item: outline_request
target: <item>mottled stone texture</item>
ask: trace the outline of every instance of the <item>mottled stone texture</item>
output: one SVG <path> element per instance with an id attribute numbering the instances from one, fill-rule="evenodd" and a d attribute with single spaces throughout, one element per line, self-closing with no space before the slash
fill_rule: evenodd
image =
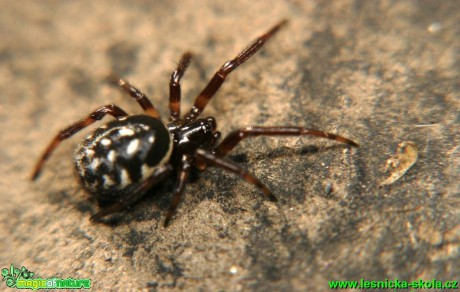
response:
<path id="1" fill-rule="evenodd" d="M 377 280 L 397 278 L 401 280 L 458 280 L 460 239 L 459 189 L 460 165 L 459 127 L 460 123 L 460 6 L 458 1 L 266 1 L 254 2 L 235 0 L 201 4 L 196 1 L 25 1 L 3 1 L 0 13 L 0 142 L 1 146 L 0 268 L 22 264 L 41 277 L 91 278 L 94 290 L 121 290 L 146 288 L 162 290 L 286 291 L 327 290 L 327 280 Z M 230 156 L 256 174 L 280 198 L 278 206 L 266 200 L 258 191 L 235 176 L 210 168 L 189 186 L 169 229 L 160 227 L 171 198 L 170 181 L 153 190 L 151 195 L 130 210 L 115 216 L 110 224 L 92 224 L 88 217 L 98 209 L 78 185 L 72 170 L 72 152 L 83 133 L 64 143 L 55 152 L 37 183 L 28 181 L 35 161 L 56 132 L 103 104 L 114 103 L 133 114 L 142 112 L 139 106 L 104 80 L 111 71 L 127 78 L 147 93 L 166 118 L 169 76 L 186 49 L 196 54 L 183 80 L 183 112 L 218 67 L 283 17 L 290 22 L 260 53 L 232 74 L 204 114 L 216 116 L 222 133 L 247 125 L 302 125 L 340 134 L 361 143 L 358 150 L 317 138 L 257 138 L 240 144 Z M 385 164 L 402 141 L 413 141 L 419 149 L 418 162 L 400 179 L 390 186 L 378 187 L 391 174 L 383 172 Z"/>

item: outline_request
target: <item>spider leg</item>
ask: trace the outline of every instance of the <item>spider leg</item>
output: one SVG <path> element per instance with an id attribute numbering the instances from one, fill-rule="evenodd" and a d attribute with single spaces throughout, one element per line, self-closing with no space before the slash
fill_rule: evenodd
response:
<path id="1" fill-rule="evenodd" d="M 258 38 L 248 47 L 240 53 L 233 59 L 224 63 L 222 67 L 218 70 L 196 99 L 194 104 L 190 111 L 185 116 L 185 120 L 193 120 L 197 118 L 224 82 L 227 76 L 240 65 L 246 61 L 259 50 L 260 50 L 267 40 L 271 38 L 281 27 L 287 23 L 287 20 L 283 20 L 273 27 L 267 32 Z"/>
<path id="2" fill-rule="evenodd" d="M 180 112 L 181 90 L 180 81 L 184 74 L 190 62 L 192 55 L 189 51 L 182 56 L 182 57 L 176 70 L 172 73 L 169 84 L 170 90 L 170 99 L 169 103 L 170 113 L 170 121 L 172 122 L 178 120 L 180 117 Z"/>
<path id="3" fill-rule="evenodd" d="M 181 200 L 185 187 L 188 178 L 191 165 L 191 157 L 184 155 L 181 164 L 178 174 L 178 180 L 175 187 L 172 202 L 166 214 L 164 222 L 164 227 L 167 227 L 179 204 Z"/>
<path id="4" fill-rule="evenodd" d="M 358 144 L 344 137 L 329 133 L 317 130 L 300 127 L 247 127 L 242 129 L 236 130 L 232 132 L 216 147 L 215 152 L 217 156 L 222 157 L 226 156 L 239 142 L 246 138 L 258 136 L 301 136 L 308 135 L 320 137 L 329 139 L 333 140 L 350 145 L 350 146 L 359 147 Z"/>
<path id="5" fill-rule="evenodd" d="M 120 211 L 136 202 L 152 187 L 156 184 L 160 182 L 165 178 L 171 173 L 173 168 L 169 163 L 158 168 L 145 180 L 130 192 L 126 195 L 121 198 L 115 203 L 108 207 L 101 210 L 95 214 L 91 216 L 90 220 L 97 221 L 106 216 L 113 213 Z"/>
<path id="6" fill-rule="evenodd" d="M 153 105 L 144 93 L 123 79 L 117 77 L 113 75 L 109 75 L 108 79 L 111 83 L 119 86 L 127 93 L 139 103 L 139 104 L 144 110 L 147 114 L 155 118 L 160 119 L 160 115 Z"/>
<path id="7" fill-rule="evenodd" d="M 63 140 L 67 139 L 79 131 L 90 125 L 96 121 L 100 120 L 108 114 L 116 118 L 124 117 L 128 115 L 126 112 L 117 106 L 112 104 L 108 104 L 110 105 L 103 106 L 97 109 L 93 112 L 86 118 L 66 128 L 58 133 L 48 146 L 42 156 L 38 161 L 34 169 L 32 176 L 32 180 L 37 179 L 45 162 L 49 157 L 54 150 Z"/>
<path id="8" fill-rule="evenodd" d="M 194 156 L 197 161 L 197 163 L 202 165 L 205 164 L 222 168 L 233 173 L 238 175 L 249 183 L 254 185 L 260 190 L 267 196 L 269 200 L 270 200 L 276 203 L 277 199 L 266 186 L 250 173 L 232 161 L 226 160 L 206 151 L 202 149 L 197 149 Z"/>

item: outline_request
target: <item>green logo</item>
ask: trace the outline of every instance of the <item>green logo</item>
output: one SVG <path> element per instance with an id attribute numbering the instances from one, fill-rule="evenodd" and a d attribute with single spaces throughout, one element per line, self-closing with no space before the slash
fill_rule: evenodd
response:
<path id="1" fill-rule="evenodd" d="M 11 264 L 10 268 L 3 268 L 1 272 L 3 277 L 2 281 L 5 281 L 7 286 L 11 288 L 24 289 L 31 289 L 35 290 L 42 289 L 91 289 L 91 279 L 74 279 L 72 278 L 62 279 L 54 277 L 52 278 L 43 278 L 39 277 L 34 279 L 33 277 L 35 273 L 28 270 L 23 266 L 21 269 L 15 267 Z"/>
<path id="2" fill-rule="evenodd" d="M 34 273 L 27 270 L 24 266 L 20 269 L 16 268 L 14 268 L 13 264 L 11 264 L 10 269 L 6 268 L 2 269 L 1 273 L 3 278 L 2 281 L 6 281 L 6 285 L 11 288 L 15 288 L 17 284 L 16 281 L 19 279 L 29 279 L 33 277 Z"/>

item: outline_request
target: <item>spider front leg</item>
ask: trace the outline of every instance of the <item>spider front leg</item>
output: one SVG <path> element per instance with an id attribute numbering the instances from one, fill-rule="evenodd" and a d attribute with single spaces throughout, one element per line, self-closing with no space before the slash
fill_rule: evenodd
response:
<path id="1" fill-rule="evenodd" d="M 122 197 L 115 203 L 108 207 L 101 210 L 95 214 L 90 217 L 91 221 L 98 221 L 102 218 L 106 216 L 117 212 L 122 210 L 127 207 L 133 204 L 141 198 L 150 189 L 156 184 L 157 184 L 163 180 L 171 173 L 173 168 L 170 164 L 166 164 L 157 168 L 149 177 L 128 193 Z"/>
<path id="2" fill-rule="evenodd" d="M 176 70 L 171 74 L 169 86 L 170 86 L 170 99 L 169 103 L 170 113 L 170 121 L 173 122 L 180 118 L 180 112 L 181 90 L 180 81 L 184 74 L 190 62 L 192 55 L 189 51 L 182 56 L 182 57 Z"/>
<path id="3" fill-rule="evenodd" d="M 167 227 L 179 204 L 181 200 L 189 174 L 190 169 L 191 165 L 191 157 L 184 155 L 182 159 L 180 168 L 178 172 L 178 180 L 174 189 L 173 199 L 169 208 L 166 214 L 164 222 L 164 227 Z"/>
<path id="4" fill-rule="evenodd" d="M 202 149 L 197 149 L 194 156 L 197 162 L 197 166 L 202 169 L 204 168 L 204 165 L 207 165 L 219 167 L 238 175 L 246 181 L 251 184 L 255 186 L 267 196 L 270 201 L 277 202 L 277 199 L 266 186 L 253 175 L 243 168 L 232 161 L 226 160 L 206 151 Z"/>
<path id="5" fill-rule="evenodd" d="M 113 75 L 112 75 L 108 78 L 111 83 L 119 86 L 127 93 L 133 98 L 135 99 L 148 115 L 158 119 L 161 119 L 160 115 L 153 105 L 144 93 L 123 79 L 120 78 Z"/>
<path id="6" fill-rule="evenodd" d="M 351 140 L 337 135 L 317 130 L 300 127 L 250 127 L 252 126 L 237 130 L 232 132 L 216 147 L 215 152 L 217 156 L 222 157 L 226 156 L 239 142 L 246 138 L 260 136 L 303 136 L 307 135 L 320 137 L 329 139 L 334 140 L 338 142 L 344 143 L 354 147 L 359 147 L 359 145 Z"/>
<path id="7" fill-rule="evenodd" d="M 76 133 L 95 122 L 101 119 L 108 114 L 116 118 L 124 117 L 128 115 L 127 113 L 116 105 L 110 104 L 97 109 L 93 112 L 86 118 L 74 124 L 59 132 L 55 138 L 51 142 L 46 149 L 44 153 L 37 163 L 34 169 L 32 176 L 32 180 L 37 179 L 41 172 L 43 166 L 45 162 L 49 157 L 57 146 L 64 140 L 69 138 Z"/>
<path id="8" fill-rule="evenodd" d="M 233 59 L 225 63 L 215 74 L 196 99 L 192 109 L 183 117 L 187 120 L 194 120 L 198 117 L 215 94 L 224 82 L 227 76 L 240 65 L 246 61 L 258 51 L 262 48 L 265 43 L 283 26 L 288 22 L 284 19 L 267 32 L 255 40 L 250 46 L 245 49 Z"/>

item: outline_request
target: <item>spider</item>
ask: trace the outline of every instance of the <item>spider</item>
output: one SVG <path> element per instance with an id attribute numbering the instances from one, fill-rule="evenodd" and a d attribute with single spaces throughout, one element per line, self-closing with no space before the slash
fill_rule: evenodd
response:
<path id="1" fill-rule="evenodd" d="M 180 82 L 192 58 L 192 54 L 188 52 L 183 55 L 176 69 L 171 76 L 169 84 L 170 93 L 169 100 L 170 117 L 168 123 L 162 122 L 160 115 L 146 95 L 123 79 L 112 77 L 111 82 L 116 84 L 138 102 L 146 113 L 139 115 L 129 115 L 119 107 L 112 103 L 98 108 L 83 119 L 60 131 L 51 142 L 35 166 L 31 180 L 37 180 L 45 162 L 60 143 L 91 124 L 102 119 L 108 114 L 116 119 L 109 122 L 89 133 L 77 147 L 75 152 L 74 163 L 79 182 L 85 191 L 99 202 L 100 210 L 91 216 L 91 220 L 98 221 L 105 216 L 118 212 L 135 203 L 151 188 L 176 172 L 177 180 L 174 187 L 171 205 L 166 212 L 163 226 L 167 227 L 181 200 L 191 170 L 196 169 L 203 171 L 208 166 L 218 167 L 238 175 L 257 188 L 272 202 L 278 200 L 263 183 L 249 172 L 225 157 L 234 147 L 244 139 L 259 136 L 297 136 L 310 135 L 330 139 L 356 147 L 358 144 L 346 138 L 318 130 L 300 127 L 284 126 L 269 127 L 251 126 L 233 131 L 218 144 L 221 134 L 217 129 L 215 117 L 198 118 L 230 73 L 256 53 L 287 21 L 283 20 L 259 37 L 233 59 L 224 63 L 196 98 L 193 107 L 182 118 L 180 114 L 181 88 Z"/>

